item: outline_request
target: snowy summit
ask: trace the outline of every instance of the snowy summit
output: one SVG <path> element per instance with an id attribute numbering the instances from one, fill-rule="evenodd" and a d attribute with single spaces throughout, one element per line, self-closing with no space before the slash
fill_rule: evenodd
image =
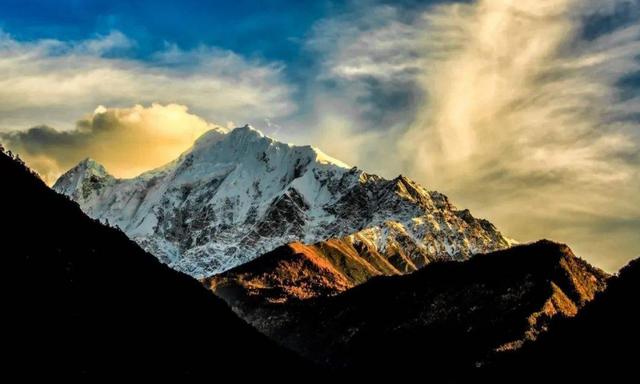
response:
<path id="1" fill-rule="evenodd" d="M 232 130 L 214 129 L 201 136 L 192 147 L 169 164 L 131 179 L 118 179 L 108 174 L 104 167 L 93 160 L 86 159 L 63 175 L 54 185 L 55 190 L 74 199 L 89 216 L 118 227 L 147 250 L 174 268 L 199 278 L 219 273 L 246 262 L 281 245 L 294 241 L 310 243 L 337 237 L 348 237 L 354 242 L 366 242 L 389 255 L 401 249 L 420 266 L 434 259 L 464 259 L 474 253 L 490 251 L 506 247 L 510 244 L 490 222 L 472 217 L 468 210 L 457 210 L 444 195 L 426 189 L 404 176 L 387 180 L 347 165 L 310 146 L 296 146 L 279 142 L 246 125 Z"/>

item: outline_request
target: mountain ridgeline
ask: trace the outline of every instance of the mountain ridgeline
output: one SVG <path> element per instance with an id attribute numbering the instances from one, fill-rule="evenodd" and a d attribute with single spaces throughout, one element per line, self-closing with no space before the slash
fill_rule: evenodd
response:
<path id="1" fill-rule="evenodd" d="M 276 141 L 248 126 L 231 130 L 215 129 L 203 134 L 193 146 L 173 162 L 132 179 L 118 179 L 108 174 L 104 167 L 91 159 L 85 160 L 62 176 L 54 185 L 55 190 L 72 198 L 91 217 L 118 227 L 145 249 L 174 268 L 197 278 L 204 278 L 226 271 L 291 242 L 315 243 L 330 239 L 350 236 L 353 247 L 367 248 L 387 261 L 380 262 L 402 273 L 414 271 L 435 260 L 463 260 L 474 254 L 506 248 L 511 244 L 489 221 L 474 218 L 469 211 L 457 209 L 442 193 L 430 191 L 404 176 L 389 180 L 350 167 L 310 146 L 295 146 Z"/>
<path id="2" fill-rule="evenodd" d="M 409 275 L 385 277 L 379 276 L 336 296 L 325 296 L 321 290 L 323 276 L 307 266 L 312 264 L 310 255 L 295 256 L 296 245 L 287 253 L 280 253 L 277 258 L 268 254 L 246 265 L 225 273 L 211 283 L 217 293 L 228 301 L 238 313 L 267 335 L 319 364 L 331 369 L 345 369 L 352 372 L 367 372 L 370 367 L 412 367 L 425 366 L 435 378 L 450 372 L 470 370 L 482 366 L 503 352 L 517 350 L 524 344 L 544 333 L 554 317 L 572 317 L 604 287 L 608 276 L 575 256 L 567 246 L 546 240 L 493 253 L 477 255 L 464 262 L 445 261 L 433 263 Z M 285 285 L 289 290 L 272 290 L 265 283 L 281 282 L 290 279 L 282 272 L 296 267 L 307 272 L 297 272 L 298 281 L 306 281 L 298 276 L 306 275 L 315 278 L 314 283 Z M 310 298 L 296 294 L 309 289 L 317 293 Z M 277 271 L 273 281 L 267 278 L 273 270 Z M 289 267 L 272 268 L 279 263 Z"/>
<path id="3" fill-rule="evenodd" d="M 357 235 L 338 239 L 330 239 L 310 245 L 296 242 L 285 245 L 253 260 L 217 275 L 204 279 L 204 283 L 218 295 L 228 300 L 237 295 L 244 300 L 254 299 L 260 302 L 270 302 L 274 303 L 285 302 L 291 299 L 307 299 L 315 297 L 332 296 L 365 282 L 373 277 L 383 275 L 399 275 L 414 271 L 418 268 L 408 263 L 401 253 L 406 251 L 401 249 L 396 255 L 391 257 L 382 254 L 368 242 L 358 241 Z"/>
<path id="4" fill-rule="evenodd" d="M 639 373 L 637 368 L 638 360 L 637 348 L 640 343 L 640 259 L 634 259 L 615 276 L 609 279 L 606 290 L 597 295 L 595 299 L 587 304 L 574 318 L 558 318 L 550 325 L 550 329 L 535 342 L 526 344 L 522 349 L 501 356 L 490 364 L 476 377 L 497 382 L 512 383 L 514 377 L 520 377 L 522 382 L 539 383 L 550 379 L 556 382 L 626 382 L 637 381 Z"/>
<path id="5" fill-rule="evenodd" d="M 223 301 L 217 298 L 195 280 L 162 264 L 116 229 L 107 227 L 86 216 L 75 203 L 51 190 L 21 163 L 0 152 L 0 173 L 5 182 L 0 189 L 2 212 L 0 223 L 2 267 L 1 271 L 3 314 L 2 348 L 5 353 L 1 363 L 3 375 L 13 372 L 23 377 L 33 375 L 54 376 L 59 374 L 131 377 L 132 373 L 148 378 L 170 374 L 209 376 L 223 370 L 243 377 L 256 376 L 287 378 L 302 370 L 312 369 L 293 354 L 277 346 L 233 314 Z"/>

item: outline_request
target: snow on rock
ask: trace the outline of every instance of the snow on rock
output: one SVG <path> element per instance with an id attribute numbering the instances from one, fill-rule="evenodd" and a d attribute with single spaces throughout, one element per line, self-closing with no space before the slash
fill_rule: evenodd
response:
<path id="1" fill-rule="evenodd" d="M 201 136 L 190 149 L 169 164 L 131 179 L 116 179 L 94 160 L 86 159 L 61 177 L 54 186 L 55 190 L 74 199 L 89 216 L 118 227 L 147 250 L 174 268 L 199 278 L 222 272 L 287 243 L 297 241 L 312 243 L 335 237 L 352 236 L 354 242 L 368 242 L 384 253 L 390 247 L 401 252 L 416 268 L 436 259 L 464 259 L 474 253 L 491 251 L 507 247 L 511 243 L 488 221 L 474 218 L 467 210 L 457 210 L 444 195 L 426 189 L 404 176 L 389 180 L 350 167 L 310 146 L 295 146 L 275 141 L 248 125 L 229 131 L 215 128 Z"/>

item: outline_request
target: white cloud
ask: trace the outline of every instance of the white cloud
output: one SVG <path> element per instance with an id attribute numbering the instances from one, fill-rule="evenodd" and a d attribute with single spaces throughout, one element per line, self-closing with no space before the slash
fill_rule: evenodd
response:
<path id="1" fill-rule="evenodd" d="M 421 56 L 420 46 L 415 44 L 423 33 L 407 20 L 399 8 L 390 6 L 371 7 L 367 4 L 358 3 L 355 11 L 320 21 L 315 26 L 305 45 L 308 54 L 317 58 L 317 64 L 305 85 L 306 106 L 304 113 L 286 121 L 285 127 L 292 126 L 305 127 L 306 131 L 294 130 L 287 132 L 287 137 L 297 142 L 311 141 L 333 156 L 388 176 L 401 169 L 390 167 L 384 154 L 378 153 L 382 145 L 387 152 L 397 139 L 394 135 L 401 132 L 413 119 L 413 109 L 421 101 L 422 95 L 416 77 L 422 69 L 424 60 Z"/>
<path id="2" fill-rule="evenodd" d="M 177 103 L 186 105 L 206 118 L 220 122 L 272 118 L 290 114 L 295 107 L 290 98 L 292 89 L 282 79 L 282 66 L 249 61 L 232 52 L 211 48 L 201 48 L 185 52 L 174 46 L 168 46 L 166 50 L 145 61 L 125 58 L 117 53 L 136 48 L 134 42 L 118 32 L 87 41 L 65 42 L 56 40 L 20 41 L 0 32 L 0 107 L 0 131 L 23 129 L 44 123 L 64 129 L 72 128 L 72 121 L 101 104 L 119 107 L 124 107 L 140 103 Z"/>
<path id="3" fill-rule="evenodd" d="M 362 77 L 373 77 L 386 80 L 411 77 L 415 73 L 423 69 L 423 60 L 420 53 L 420 45 L 415 43 L 421 39 L 422 31 L 407 23 L 400 20 L 399 9 L 389 6 L 380 6 L 366 12 L 366 19 L 353 20 L 349 16 L 321 21 L 315 28 L 315 33 L 307 43 L 309 49 L 320 52 L 324 54 L 323 68 L 324 72 L 321 76 L 328 78 L 356 79 Z"/>

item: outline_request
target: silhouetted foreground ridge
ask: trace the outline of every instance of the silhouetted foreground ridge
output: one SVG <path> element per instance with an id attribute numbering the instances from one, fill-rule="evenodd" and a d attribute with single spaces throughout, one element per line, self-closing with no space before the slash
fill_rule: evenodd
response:
<path id="1" fill-rule="evenodd" d="M 119 374 L 153 376 L 168 374 L 206 375 L 208 379 L 230 375 L 239 379 L 253 376 L 286 378 L 308 369 L 295 355 L 281 349 L 234 315 L 225 303 L 188 276 L 170 269 L 142 250 L 117 229 L 106 227 L 84 215 L 76 204 L 50 189 L 19 162 L 0 152 L 1 201 L 0 239 L 3 326 L 2 339 L 2 371 L 27 375 L 76 374 L 86 373 L 102 376 Z"/>

